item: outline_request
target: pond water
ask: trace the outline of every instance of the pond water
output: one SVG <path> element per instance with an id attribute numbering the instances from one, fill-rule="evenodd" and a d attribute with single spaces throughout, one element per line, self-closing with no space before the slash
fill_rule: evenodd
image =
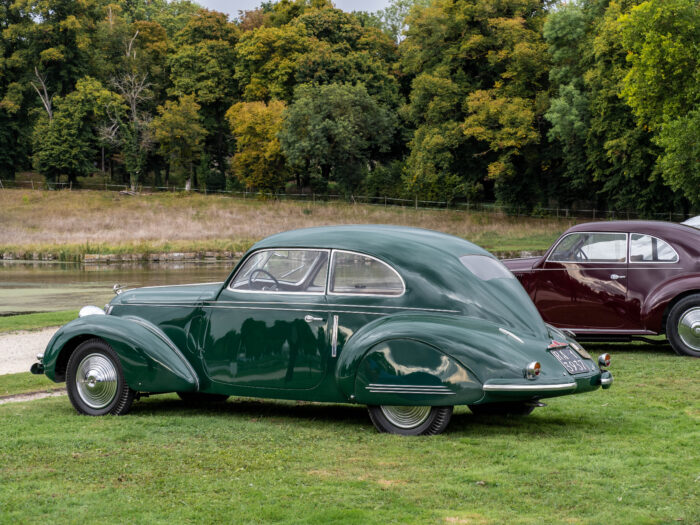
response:
<path id="1" fill-rule="evenodd" d="M 87 304 L 102 306 L 114 296 L 112 288 L 116 282 L 128 288 L 132 287 L 224 281 L 237 262 L 227 261 L 184 263 L 162 263 L 86 265 L 78 263 L 0 261 L 0 315 L 73 309 L 78 309 Z"/>

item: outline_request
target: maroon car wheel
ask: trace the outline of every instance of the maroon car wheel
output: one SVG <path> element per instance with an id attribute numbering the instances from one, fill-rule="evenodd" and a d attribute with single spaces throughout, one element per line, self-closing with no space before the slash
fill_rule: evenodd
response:
<path id="1" fill-rule="evenodd" d="M 666 325 L 666 335 L 672 347 L 677 354 L 682 355 L 696 357 L 700 357 L 700 294 L 693 294 L 682 299 L 672 307 L 669 313 Z"/>

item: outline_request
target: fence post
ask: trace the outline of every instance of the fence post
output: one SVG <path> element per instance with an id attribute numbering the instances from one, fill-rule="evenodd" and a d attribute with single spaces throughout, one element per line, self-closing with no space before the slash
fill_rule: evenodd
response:
<path id="1" fill-rule="evenodd" d="M 31 182 L 32 186 L 32 190 L 36 189 L 34 187 L 34 181 L 32 180 Z"/>
<path id="2" fill-rule="evenodd" d="M 595 220 L 596 211 L 594 207 L 593 212 L 593 220 Z"/>
<path id="3" fill-rule="evenodd" d="M 417 193 L 415 196 L 415 208 L 417 211 L 418 207 L 418 204 Z"/>

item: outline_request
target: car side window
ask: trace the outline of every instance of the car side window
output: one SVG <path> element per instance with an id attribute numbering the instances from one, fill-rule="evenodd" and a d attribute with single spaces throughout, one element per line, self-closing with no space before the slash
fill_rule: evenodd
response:
<path id="1" fill-rule="evenodd" d="M 630 241 L 630 262 L 677 262 L 679 259 L 678 255 L 672 247 L 664 241 L 653 236 L 640 234 L 632 234 Z"/>
<path id="2" fill-rule="evenodd" d="M 549 256 L 549 261 L 560 262 L 625 262 L 627 249 L 627 233 L 586 233 L 582 232 L 571 234 L 562 239 Z"/>
<path id="3" fill-rule="evenodd" d="M 251 255 L 237 273 L 230 285 L 231 289 L 239 291 L 316 293 L 325 293 L 325 276 L 327 272 L 328 252 L 321 250 L 297 250 L 275 249 L 257 252 Z"/>
<path id="4" fill-rule="evenodd" d="M 397 272 L 387 264 L 373 257 L 353 252 L 333 251 L 332 271 L 329 286 L 329 292 L 335 294 L 370 295 L 383 295 L 398 296 L 403 294 L 405 288 L 403 281 Z"/>

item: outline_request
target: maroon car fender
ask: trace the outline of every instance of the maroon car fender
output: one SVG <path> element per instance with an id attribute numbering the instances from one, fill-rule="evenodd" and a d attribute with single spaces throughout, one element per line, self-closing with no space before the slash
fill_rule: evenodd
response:
<path id="1" fill-rule="evenodd" d="M 679 296 L 683 296 L 695 293 L 700 293 L 700 273 L 681 275 L 658 284 L 647 296 L 641 310 L 641 320 L 646 328 L 655 332 L 659 333 L 664 331 L 663 318 L 669 303 Z"/>

